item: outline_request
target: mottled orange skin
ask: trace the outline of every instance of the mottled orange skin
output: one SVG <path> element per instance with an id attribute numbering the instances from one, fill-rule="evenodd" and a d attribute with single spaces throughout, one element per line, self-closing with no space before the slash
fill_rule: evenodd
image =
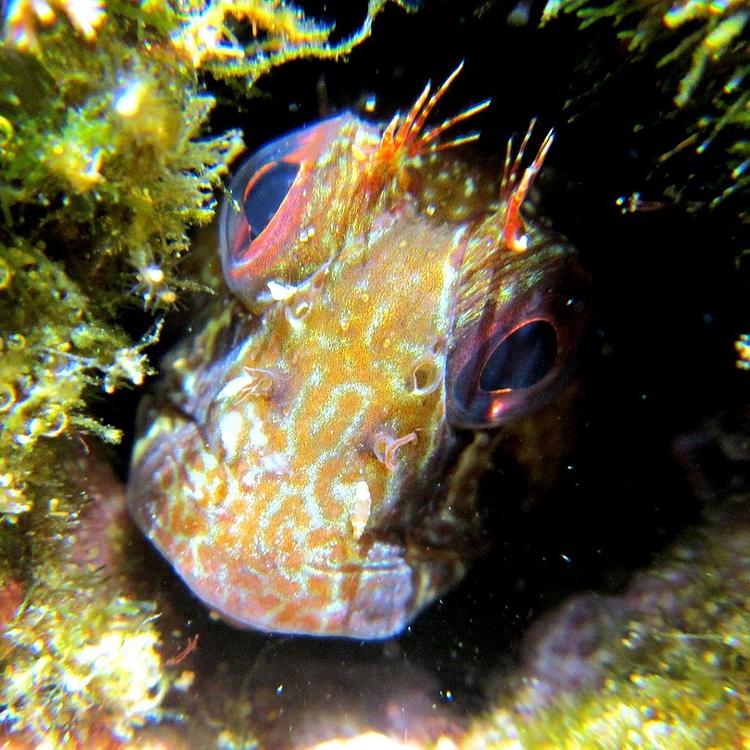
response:
<path id="1" fill-rule="evenodd" d="M 135 447 L 128 494 L 133 518 L 198 596 L 233 623 L 271 631 L 380 639 L 400 631 L 421 609 L 463 576 L 480 531 L 475 499 L 478 479 L 490 463 L 492 443 L 485 434 L 455 429 L 446 417 L 451 408 L 451 370 L 464 365 L 465 353 L 483 325 L 488 300 L 518 317 L 520 309 L 557 309 L 559 279 L 569 277 L 570 249 L 532 221 L 523 223 L 530 243 L 525 253 L 504 247 L 508 202 L 456 160 L 433 152 L 413 134 L 389 131 L 345 113 L 300 136 L 307 157 L 284 205 L 252 246 L 263 249 L 246 263 L 224 263 L 228 282 L 241 301 L 228 297 L 217 315 L 166 359 L 162 384 L 141 413 L 142 430 Z M 268 280 L 282 286 L 284 293 L 269 294 Z M 561 350 L 567 357 L 567 334 L 560 334 Z"/>

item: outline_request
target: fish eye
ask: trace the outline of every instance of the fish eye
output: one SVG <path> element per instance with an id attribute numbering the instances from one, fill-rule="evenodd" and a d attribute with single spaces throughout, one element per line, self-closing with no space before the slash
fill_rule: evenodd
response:
<path id="1" fill-rule="evenodd" d="M 242 164 L 230 183 L 230 194 L 224 204 L 220 218 L 220 247 L 224 271 L 227 276 L 244 265 L 263 262 L 263 255 L 269 254 L 269 248 L 265 247 L 263 233 L 282 212 L 286 199 L 291 197 L 294 184 L 300 174 L 301 164 L 295 152 L 299 145 L 300 133 L 293 133 L 258 150 Z"/>
<path id="2" fill-rule="evenodd" d="M 231 291 L 251 306 L 280 265 L 292 263 L 290 259 L 304 223 L 312 192 L 310 185 L 319 159 L 345 126 L 353 120 L 352 115 L 346 114 L 316 123 L 290 133 L 261 147 L 242 164 L 230 182 L 228 195 L 224 201 L 219 219 L 219 249 L 224 277 Z M 275 280 L 285 282 L 282 275 Z"/>
<path id="3" fill-rule="evenodd" d="M 533 284 L 513 295 L 489 297 L 473 317 L 465 317 L 451 333 L 445 368 L 446 419 L 454 428 L 474 430 L 493 429 L 525 416 L 551 402 L 568 383 L 578 361 L 577 353 L 590 317 L 589 302 L 590 278 L 576 263 L 565 244 L 554 246 L 555 255 L 542 256 L 539 268 L 545 271 L 543 283 Z"/>
<path id="4" fill-rule="evenodd" d="M 507 306 L 491 308 L 450 343 L 445 370 L 446 416 L 452 426 L 462 429 L 492 429 L 520 418 L 548 404 L 569 381 L 577 362 L 576 354 L 589 318 L 587 299 L 588 277 L 571 266 L 570 274 L 559 287 L 551 285 L 519 298 Z"/>
<path id="5" fill-rule="evenodd" d="M 543 379 L 553 368 L 557 354 L 557 337 L 554 326 L 546 320 L 535 320 L 525 322 L 499 341 L 484 363 L 479 376 L 479 388 L 485 392 L 525 389 L 533 386 Z"/>
<path id="6" fill-rule="evenodd" d="M 242 205 L 247 226 L 248 239 L 251 243 L 264 231 L 274 217 L 290 190 L 300 170 L 300 165 L 283 161 L 271 161 L 262 166 L 249 181 L 244 190 Z"/>
<path id="7" fill-rule="evenodd" d="M 567 364 L 557 327 L 549 318 L 529 317 L 511 326 L 502 325 L 484 335 L 464 343 L 459 349 L 459 365 L 449 361 L 449 392 L 448 417 L 454 426 L 476 429 L 491 428 L 507 422 L 531 411 L 549 401 Z"/>

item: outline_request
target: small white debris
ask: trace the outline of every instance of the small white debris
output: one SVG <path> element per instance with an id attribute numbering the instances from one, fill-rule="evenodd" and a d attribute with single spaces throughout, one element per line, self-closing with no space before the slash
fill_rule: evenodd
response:
<path id="1" fill-rule="evenodd" d="M 274 301 L 285 301 L 291 298 L 297 291 L 297 287 L 292 285 L 285 285 L 270 279 L 267 284 L 271 297 Z"/>
<path id="2" fill-rule="evenodd" d="M 164 273 L 162 269 L 156 266 L 148 266 L 141 271 L 141 276 L 144 281 L 150 284 L 157 285 L 164 283 Z"/>
<path id="3" fill-rule="evenodd" d="M 221 418 L 219 428 L 221 440 L 227 458 L 234 457 L 236 453 L 238 444 L 242 435 L 244 424 L 243 416 L 237 411 L 227 411 Z"/>
<path id="4" fill-rule="evenodd" d="M 356 485 L 351 517 L 350 520 L 355 537 L 360 538 L 369 520 L 371 509 L 371 496 L 368 483 L 363 480 L 359 480 Z"/>

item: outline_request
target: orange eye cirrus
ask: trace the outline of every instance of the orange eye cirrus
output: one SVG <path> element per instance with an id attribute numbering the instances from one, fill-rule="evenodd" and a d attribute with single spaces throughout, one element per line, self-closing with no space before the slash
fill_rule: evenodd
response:
<path id="1" fill-rule="evenodd" d="M 311 192 L 311 181 L 316 163 L 352 116 L 348 113 L 300 129 L 262 147 L 248 158 L 233 177 L 219 217 L 220 257 L 224 276 L 231 291 L 243 301 L 251 303 L 278 265 L 292 249 L 302 227 Z"/>

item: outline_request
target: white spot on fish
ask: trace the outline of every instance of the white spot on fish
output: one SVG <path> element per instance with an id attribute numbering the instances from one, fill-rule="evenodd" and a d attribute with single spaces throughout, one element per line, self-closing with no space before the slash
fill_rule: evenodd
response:
<path id="1" fill-rule="evenodd" d="M 290 469 L 289 464 L 282 454 L 278 453 L 273 453 L 262 457 L 261 462 L 260 461 L 263 470 L 276 476 L 280 477 L 290 474 Z"/>
<path id="2" fill-rule="evenodd" d="M 369 520 L 371 509 L 371 495 L 368 482 L 361 480 L 356 483 L 351 515 L 350 520 L 355 537 L 360 538 Z"/>
<path id="3" fill-rule="evenodd" d="M 273 301 L 285 301 L 291 298 L 297 291 L 297 287 L 292 285 L 286 285 L 272 280 L 266 283 Z"/>
<path id="4" fill-rule="evenodd" d="M 222 415 L 219 425 L 219 432 L 221 441 L 227 458 L 235 457 L 238 444 L 241 438 L 244 425 L 244 420 L 242 415 L 237 411 L 228 411 Z"/>
<path id="5" fill-rule="evenodd" d="M 245 416 L 249 424 L 248 437 L 246 447 L 253 449 L 260 449 L 264 447 L 268 444 L 268 438 L 263 428 L 263 422 L 252 405 L 247 405 L 244 410 Z"/>

